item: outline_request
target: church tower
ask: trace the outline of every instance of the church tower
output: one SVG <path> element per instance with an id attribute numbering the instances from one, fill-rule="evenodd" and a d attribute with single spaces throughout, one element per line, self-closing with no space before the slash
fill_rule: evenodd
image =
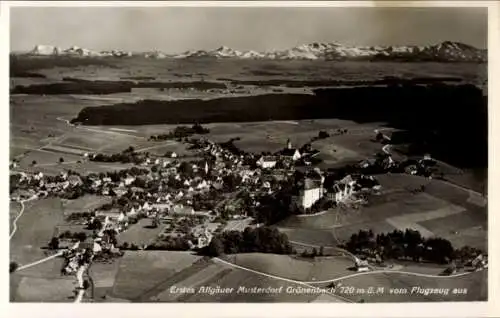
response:
<path id="1" fill-rule="evenodd" d="M 287 149 L 292 149 L 292 144 L 289 138 L 287 141 Z"/>

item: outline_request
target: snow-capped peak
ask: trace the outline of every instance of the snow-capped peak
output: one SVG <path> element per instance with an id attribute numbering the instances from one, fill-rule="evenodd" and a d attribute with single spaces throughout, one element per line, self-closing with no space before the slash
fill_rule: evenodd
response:
<path id="1" fill-rule="evenodd" d="M 406 46 L 352 46 L 344 45 L 338 42 L 316 42 L 298 45 L 289 49 L 259 52 L 251 50 L 247 51 L 241 51 L 223 45 L 213 50 L 191 50 L 177 55 L 168 55 L 160 51 L 142 53 L 143 57 L 156 59 L 165 58 L 229 58 L 252 59 L 278 59 L 285 60 L 289 59 L 324 60 L 381 60 L 424 61 L 469 62 L 486 62 L 488 52 L 459 42 L 446 41 L 435 45 L 421 46 L 410 45 Z M 97 52 L 75 46 L 62 50 L 58 47 L 47 45 L 38 45 L 28 54 L 35 55 L 56 55 L 79 56 L 113 56 L 118 57 L 131 56 L 131 53 L 117 50 Z"/>
<path id="2" fill-rule="evenodd" d="M 131 52 L 129 52 L 118 50 L 105 51 L 99 52 L 80 47 L 75 45 L 70 47 L 66 49 L 61 49 L 60 47 L 49 45 L 37 45 L 27 54 L 31 55 L 46 56 L 52 56 L 57 55 L 79 57 L 105 57 L 109 56 L 118 57 L 132 56 Z"/>
<path id="3" fill-rule="evenodd" d="M 59 55 L 61 51 L 62 50 L 58 47 L 50 45 L 43 45 L 39 44 L 34 47 L 32 51 L 30 51 L 30 54 L 37 55 Z"/>

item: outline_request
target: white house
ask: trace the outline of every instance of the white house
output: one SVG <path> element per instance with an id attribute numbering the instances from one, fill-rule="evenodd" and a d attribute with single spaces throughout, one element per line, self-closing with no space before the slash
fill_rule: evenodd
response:
<path id="1" fill-rule="evenodd" d="M 197 246 L 198 248 L 202 248 L 209 245 L 213 237 L 213 235 L 207 230 L 209 229 L 205 229 L 205 230 L 198 238 L 198 242 Z"/>
<path id="2" fill-rule="evenodd" d="M 263 156 L 258 160 L 257 165 L 258 165 L 264 169 L 268 169 L 273 168 L 276 166 L 277 162 L 277 158 L 274 156 Z"/>
<path id="3" fill-rule="evenodd" d="M 127 186 L 131 184 L 135 181 L 136 178 L 132 176 L 128 176 L 126 179 L 125 177 L 124 184 Z"/>
<path id="4" fill-rule="evenodd" d="M 369 271 L 368 262 L 367 260 L 361 260 L 357 258 L 355 260 L 355 267 L 358 272 L 364 272 Z"/>
<path id="5" fill-rule="evenodd" d="M 186 215 L 190 215 L 194 214 L 194 210 L 193 208 L 188 206 L 183 206 L 182 204 L 172 207 L 174 208 L 170 211 L 174 214 Z"/>
<path id="6" fill-rule="evenodd" d="M 298 196 L 295 197 L 295 202 L 296 206 L 303 210 L 310 208 L 319 200 L 323 197 L 324 193 L 323 185 L 324 179 L 322 176 L 320 179 L 315 178 L 315 179 L 310 178 L 306 178 L 299 192 Z"/>

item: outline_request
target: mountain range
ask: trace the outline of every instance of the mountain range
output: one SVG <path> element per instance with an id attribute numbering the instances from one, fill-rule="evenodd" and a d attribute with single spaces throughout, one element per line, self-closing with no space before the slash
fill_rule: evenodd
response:
<path id="1" fill-rule="evenodd" d="M 288 60 L 320 60 L 337 61 L 348 60 L 391 61 L 405 61 L 412 62 L 425 61 L 448 62 L 474 62 L 481 63 L 487 61 L 487 50 L 478 48 L 459 42 L 446 41 L 434 45 L 420 46 L 348 46 L 335 42 L 306 44 L 283 50 L 275 50 L 260 52 L 251 50 L 247 51 L 242 51 L 223 46 L 213 50 L 193 50 L 178 54 L 169 54 L 159 51 L 133 53 L 119 50 L 105 51 L 98 52 L 74 46 L 64 50 L 58 47 L 47 45 L 36 45 L 34 49 L 26 54 L 40 56 L 51 56 L 55 55 L 81 57 L 120 57 L 141 56 L 147 58 L 160 59 L 164 58 L 191 59 L 203 58 L 220 59 L 228 58 L 245 59 Z"/>

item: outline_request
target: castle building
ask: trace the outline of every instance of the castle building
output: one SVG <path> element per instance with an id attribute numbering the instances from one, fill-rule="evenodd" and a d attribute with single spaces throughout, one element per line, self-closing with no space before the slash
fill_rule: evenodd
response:
<path id="1" fill-rule="evenodd" d="M 318 173 L 314 175 L 308 176 L 301 182 L 299 184 L 298 194 L 294 197 L 294 201 L 295 205 L 299 210 L 303 210 L 311 208 L 316 202 L 322 198 L 324 194 L 324 190 L 323 186 L 324 182 L 324 177 Z"/>

